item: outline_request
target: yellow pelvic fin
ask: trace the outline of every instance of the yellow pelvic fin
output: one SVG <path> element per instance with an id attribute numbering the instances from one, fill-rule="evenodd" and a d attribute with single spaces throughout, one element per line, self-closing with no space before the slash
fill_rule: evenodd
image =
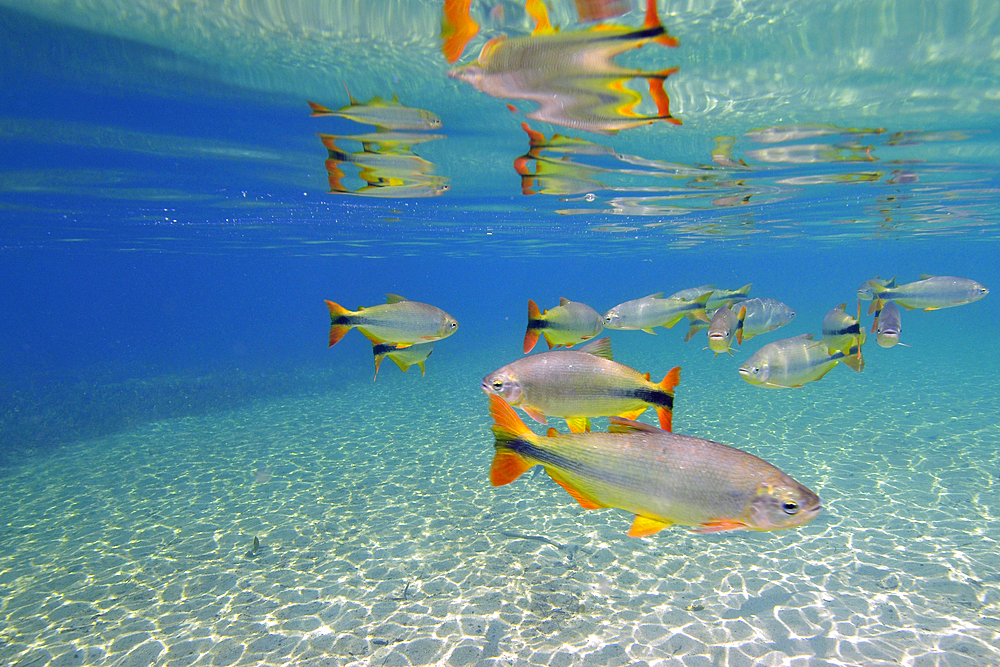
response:
<path id="1" fill-rule="evenodd" d="M 642 537 L 654 534 L 674 523 L 672 522 L 636 515 L 630 530 L 626 533 L 630 537 Z"/>
<path id="2" fill-rule="evenodd" d="M 572 417 L 566 418 L 568 428 L 571 432 L 576 433 L 590 432 L 591 428 L 591 424 L 589 418 L 584 416 L 585 417 Z"/>

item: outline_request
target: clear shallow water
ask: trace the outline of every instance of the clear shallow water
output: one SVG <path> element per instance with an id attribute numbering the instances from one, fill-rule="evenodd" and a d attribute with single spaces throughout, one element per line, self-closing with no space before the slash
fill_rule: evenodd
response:
<path id="1" fill-rule="evenodd" d="M 996 353 L 991 342 L 1000 320 L 993 295 L 963 308 L 903 315 L 905 349 L 865 346 L 865 372 L 836 368 L 820 382 L 787 392 L 750 387 L 735 372 L 762 343 L 819 329 L 823 315 L 871 276 L 961 275 L 997 286 L 996 4 L 810 4 L 792 11 L 760 3 L 659 6 L 661 19 L 680 47 L 644 46 L 619 57 L 630 68 L 680 67 L 663 85 L 680 126 L 659 122 L 606 136 L 533 120 L 531 104 L 491 98 L 446 73 L 473 60 L 488 37 L 530 31 L 523 7 L 505 3 L 503 21 L 473 4 L 481 30 L 454 66 L 441 55 L 439 3 L 388 3 L 371 12 L 349 5 L 210 5 L 12 3 L 0 12 L 4 54 L 0 176 L 2 340 L 0 654 L 10 664 L 688 664 L 997 664 L 998 635 Z M 786 301 L 799 313 L 791 325 L 718 359 L 675 330 L 611 333 L 616 359 L 656 376 L 682 365 L 674 430 L 731 444 L 766 458 L 821 494 L 825 512 L 801 530 L 698 536 L 674 528 L 647 539 L 627 539 L 628 517 L 619 511 L 586 512 L 542 474 L 494 490 L 486 478 L 493 447 L 479 378 L 520 355 L 527 298 L 549 308 L 563 295 L 603 310 L 625 299 L 711 282 Z M 347 137 L 372 128 L 336 118 L 309 118 L 306 99 L 343 107 L 345 83 L 359 101 L 378 95 L 438 113 L 444 137 L 411 146 L 450 186 L 440 197 L 399 199 L 330 194 L 321 133 Z M 462 323 L 457 335 L 437 344 L 424 377 L 385 364 L 373 385 L 370 345 L 355 332 L 328 350 L 326 298 L 352 306 L 379 303 L 387 291 L 442 306 Z M 570 152 L 532 151 L 523 122 L 536 132 L 580 139 Z M 573 5 L 549 5 L 552 22 L 577 30 Z M 760 130 L 791 125 L 803 136 L 767 142 Z M 638 27 L 641 11 L 617 20 Z M 344 182 L 362 185 L 357 167 Z M 254 535 L 263 549 L 248 559 Z"/>

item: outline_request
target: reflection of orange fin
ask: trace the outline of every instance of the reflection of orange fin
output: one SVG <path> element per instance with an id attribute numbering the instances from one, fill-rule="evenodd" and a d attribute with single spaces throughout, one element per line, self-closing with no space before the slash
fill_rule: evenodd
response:
<path id="1" fill-rule="evenodd" d="M 678 125 L 682 124 L 681 120 L 673 117 L 670 113 L 669 105 L 670 103 L 669 98 L 664 89 L 664 80 L 672 74 L 678 71 L 678 68 L 672 68 L 661 73 L 654 77 L 648 77 L 650 94 L 657 107 L 657 116 L 673 124 Z"/>
<path id="2" fill-rule="evenodd" d="M 339 169 L 337 161 L 333 160 L 327 160 L 326 166 L 329 176 L 330 192 L 334 192 L 345 193 L 350 191 L 341 184 L 341 179 L 345 177 L 344 172 Z"/>
<path id="3" fill-rule="evenodd" d="M 449 63 L 453 63 L 459 59 L 468 43 L 479 31 L 479 26 L 471 17 L 469 13 L 471 0 L 445 0 L 441 28 L 442 52 Z"/>
<path id="4" fill-rule="evenodd" d="M 643 26 L 644 30 L 660 28 L 658 29 L 663 29 L 663 27 L 657 13 L 657 0 L 647 0 L 647 7 L 645 19 Z M 668 47 L 679 47 L 679 41 L 664 30 L 663 34 L 656 38 L 657 42 Z"/>
<path id="5" fill-rule="evenodd" d="M 529 353 L 534 347 L 538 340 L 542 328 L 545 324 L 540 310 L 537 305 L 533 300 L 529 299 L 528 306 L 528 321 L 527 328 L 524 340 L 523 349 L 525 354 Z"/>
<path id="6" fill-rule="evenodd" d="M 556 31 L 551 24 L 548 16 L 547 9 L 542 0 L 527 0 L 525 4 L 526 11 L 536 23 L 535 27 L 531 35 L 550 34 Z M 655 0 L 651 0 L 654 4 Z"/>

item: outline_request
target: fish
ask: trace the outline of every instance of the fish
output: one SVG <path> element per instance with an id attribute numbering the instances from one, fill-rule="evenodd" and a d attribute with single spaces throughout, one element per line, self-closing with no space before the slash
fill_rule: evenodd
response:
<path id="1" fill-rule="evenodd" d="M 752 282 L 734 290 L 718 289 L 713 291 L 709 300 L 706 304 L 706 311 L 714 311 L 725 305 L 731 307 L 737 304 L 748 300 L 748 294 L 752 287 Z"/>
<path id="2" fill-rule="evenodd" d="M 859 348 L 865 343 L 865 334 L 860 325 L 860 303 L 859 301 L 857 318 L 846 314 L 846 304 L 841 304 L 829 311 L 824 318 L 822 324 L 822 331 L 823 339 L 831 351 L 846 351 L 855 346 Z"/>
<path id="3" fill-rule="evenodd" d="M 863 371 L 864 363 L 859 346 L 854 346 L 846 351 L 830 350 L 823 340 L 813 342 L 813 334 L 807 333 L 802 335 L 769 343 L 753 354 L 738 370 L 741 377 L 750 384 L 774 388 L 801 388 L 805 383 L 819 380 L 841 361 L 857 372 Z"/>
<path id="4" fill-rule="evenodd" d="M 532 101 L 539 107 L 526 115 L 530 118 L 580 130 L 612 135 L 624 130 L 660 121 L 680 125 L 681 121 L 670 113 L 668 97 L 664 89 L 664 81 L 679 70 L 675 67 L 650 72 L 622 67 L 614 62 L 617 56 L 653 43 L 674 48 L 680 43 L 665 30 L 657 13 L 656 0 L 647 0 L 645 20 L 640 28 L 609 24 L 603 24 L 573 31 L 560 31 L 551 25 L 544 4 L 539 0 L 526 0 L 526 9 L 536 23 L 531 35 L 508 38 L 504 34 L 490 39 L 483 47 L 475 61 L 449 70 L 448 77 L 468 83 L 478 90 L 496 98 Z M 656 107 L 656 114 L 645 115 L 635 110 L 645 99 L 627 84 L 638 77 L 648 81 L 649 95 Z"/>
<path id="5" fill-rule="evenodd" d="M 627 534 L 632 537 L 650 536 L 671 525 L 691 526 L 696 534 L 740 530 L 770 531 L 801 526 L 817 517 L 823 507 L 819 496 L 773 465 L 744 451 L 716 442 L 672 433 L 646 424 L 613 417 L 610 432 L 537 435 L 529 429 L 510 406 L 498 396 L 489 397 L 495 452 L 489 473 L 492 486 L 508 485 L 537 464 L 543 466 L 548 475 L 586 509 L 618 508 L 635 515 Z"/>
<path id="6" fill-rule="evenodd" d="M 872 300 L 874 297 L 874 290 L 876 286 L 886 287 L 887 286 L 895 286 L 895 278 L 889 281 L 885 281 L 878 277 L 877 277 L 864 281 L 857 291 L 858 300 Z"/>
<path id="7" fill-rule="evenodd" d="M 885 301 L 892 301 L 906 309 L 922 309 L 926 312 L 975 302 L 988 294 L 989 289 L 974 280 L 949 276 L 925 276 L 921 280 L 901 285 L 890 284 L 884 285 L 870 282 L 874 299 Z M 869 310 L 870 315 L 875 309 L 875 302 Z"/>
<path id="8" fill-rule="evenodd" d="M 413 365 L 417 365 L 421 371 L 421 375 L 425 377 L 425 361 L 433 351 L 434 342 L 419 343 L 400 349 L 393 343 L 373 343 L 373 351 L 375 367 L 375 374 L 373 378 L 373 383 L 377 377 L 382 360 L 387 356 L 405 373 Z"/>
<path id="9" fill-rule="evenodd" d="M 786 325 L 792 321 L 796 315 L 795 311 L 782 302 L 768 298 L 756 298 L 747 300 L 741 303 L 747 308 L 747 314 L 744 322 L 743 339 L 748 340 L 758 335 L 769 332 Z"/>
<path id="10" fill-rule="evenodd" d="M 398 96 L 394 94 L 390 101 L 377 96 L 368 102 L 360 103 L 347 91 L 349 104 L 337 110 L 333 110 L 312 101 L 307 102 L 312 111 L 311 116 L 318 117 L 334 115 L 361 123 L 374 125 L 383 130 L 431 130 L 443 127 L 439 116 L 430 111 L 403 106 L 399 101 Z"/>
<path id="11" fill-rule="evenodd" d="M 716 311 L 708 328 L 708 348 L 714 351 L 716 356 L 720 353 L 726 352 L 732 355 L 731 346 L 734 337 L 738 344 L 742 344 L 743 336 L 743 327 L 747 311 L 745 306 L 741 305 L 738 313 L 727 307 L 721 307 Z"/>
<path id="12" fill-rule="evenodd" d="M 662 292 L 619 304 L 604 314 L 604 328 L 619 330 L 641 330 L 654 335 L 653 327 L 660 326 L 671 328 L 686 316 L 706 322 L 710 321 L 705 311 L 706 305 L 712 293 L 708 291 L 694 299 L 662 298 Z"/>
<path id="13" fill-rule="evenodd" d="M 660 426 L 671 431 L 675 389 L 680 379 L 680 367 L 672 368 L 659 384 L 653 383 L 649 376 L 613 360 L 609 338 L 602 338 L 587 344 L 578 350 L 557 350 L 524 357 L 504 366 L 483 378 L 480 389 L 489 396 L 497 396 L 520 408 L 535 421 L 547 425 L 547 416 L 565 418 L 572 432 L 581 432 L 589 429 L 589 417 L 622 416 L 635 419 L 651 405 L 656 411 Z"/>
<path id="14" fill-rule="evenodd" d="M 901 314 L 897 306 L 892 301 L 884 302 L 879 301 L 871 331 L 876 334 L 876 341 L 882 348 L 888 348 L 897 344 L 907 346 L 899 341 L 901 330 Z"/>
<path id="15" fill-rule="evenodd" d="M 604 329 L 604 320 L 596 310 L 585 304 L 560 297 L 560 305 L 549 310 L 541 311 L 533 300 L 528 300 L 528 322 L 523 344 L 524 354 L 529 353 L 535 346 L 540 336 L 544 337 L 550 349 L 561 346 L 571 347 L 577 343 L 592 339 Z"/>
<path id="16" fill-rule="evenodd" d="M 373 343 L 392 343 L 397 348 L 406 348 L 416 343 L 436 341 L 452 335 L 458 329 L 458 322 L 446 312 L 432 305 L 408 300 L 396 294 L 387 294 L 387 303 L 374 306 L 361 307 L 356 311 L 351 311 L 332 301 L 326 301 L 331 318 L 329 341 L 331 347 L 341 340 L 350 329 L 356 328 Z"/>

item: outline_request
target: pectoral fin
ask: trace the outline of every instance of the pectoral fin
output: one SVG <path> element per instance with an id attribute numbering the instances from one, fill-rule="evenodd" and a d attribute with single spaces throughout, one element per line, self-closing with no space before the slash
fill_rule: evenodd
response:
<path id="1" fill-rule="evenodd" d="M 545 415 L 535 409 L 531 407 L 522 405 L 521 407 L 527 415 L 537 422 L 547 426 L 547 419 Z"/>
<path id="2" fill-rule="evenodd" d="M 701 534 L 741 530 L 748 528 L 741 522 L 729 520 L 702 523 L 700 527 L 692 530 L 692 532 Z"/>

